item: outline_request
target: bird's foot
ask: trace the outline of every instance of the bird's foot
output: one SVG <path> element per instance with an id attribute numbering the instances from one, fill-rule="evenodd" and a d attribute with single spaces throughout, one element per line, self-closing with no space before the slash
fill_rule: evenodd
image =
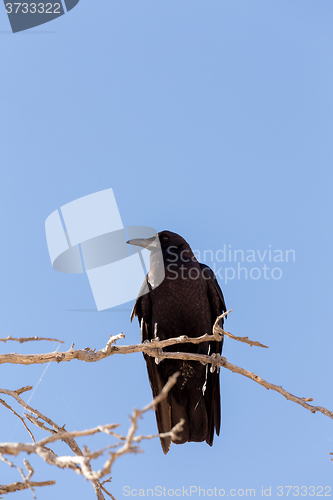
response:
<path id="1" fill-rule="evenodd" d="M 155 353 L 158 355 L 161 355 L 163 351 L 161 350 L 163 349 L 155 349 L 150 352 Z M 157 366 L 163 359 L 162 359 L 159 357 L 155 357 L 155 362 Z"/>
<path id="2" fill-rule="evenodd" d="M 220 354 L 216 353 L 213 353 L 211 356 L 212 359 L 211 364 L 210 371 L 212 374 L 215 370 L 216 368 L 217 372 L 218 374 L 220 370 L 220 366 L 219 363 L 221 359 L 221 358 Z"/>

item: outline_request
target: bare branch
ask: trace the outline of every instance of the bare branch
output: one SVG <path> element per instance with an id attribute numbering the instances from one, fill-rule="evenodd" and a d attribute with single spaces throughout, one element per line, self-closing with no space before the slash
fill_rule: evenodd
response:
<path id="1" fill-rule="evenodd" d="M 215 334 L 205 334 L 199 337 L 193 338 L 182 336 L 165 340 L 154 339 L 153 341 L 141 344 L 127 345 L 118 346 L 112 345 L 118 340 L 126 336 L 122 333 L 111 337 L 104 348 L 98 351 L 88 348 L 81 350 L 75 350 L 72 345 L 70 349 L 65 352 L 55 351 L 50 353 L 40 354 L 24 354 L 12 353 L 0 355 L 0 364 L 6 363 L 27 365 L 54 362 L 70 361 L 74 359 L 87 362 L 96 362 L 106 358 L 114 354 L 125 354 L 137 352 L 143 352 L 148 354 L 157 348 L 161 349 L 172 345 L 188 343 L 198 344 L 203 342 L 220 341 L 221 339 L 220 334 L 225 335 L 235 340 L 244 342 L 252 346 L 268 347 L 256 341 L 249 340 L 248 337 L 237 337 L 225 331 L 216 323 L 214 326 Z"/>
<path id="2" fill-rule="evenodd" d="M 100 484 L 100 478 L 110 474 L 111 468 L 115 460 L 126 453 L 136 453 L 141 452 L 137 445 L 142 439 L 151 439 L 158 436 L 135 436 L 138 418 L 165 398 L 172 387 L 176 382 L 178 371 L 169 380 L 158 396 L 141 410 L 134 409 L 129 430 L 126 437 L 112 431 L 120 424 L 109 424 L 82 431 L 66 431 L 40 412 L 31 408 L 20 398 L 19 394 L 29 389 L 25 388 L 14 391 L 4 390 L 0 391 L 15 398 L 18 403 L 36 416 L 25 414 L 31 422 L 52 434 L 34 443 L 0 443 L 0 459 L 12 467 L 16 467 L 20 472 L 24 481 L 23 483 L 15 483 L 3 487 L 3 492 L 16 491 L 20 489 L 33 488 L 33 484 L 30 480 L 34 472 L 28 461 L 24 462 L 29 475 L 25 477 L 21 469 L 3 457 L 3 454 L 16 456 L 22 452 L 39 455 L 46 463 L 62 468 L 68 468 L 83 476 L 91 482 L 95 490 L 98 500 L 104 500 L 103 492 L 114 499 L 111 493 L 107 491 L 104 485 L 109 479 Z M 115 445 L 111 445 L 106 448 L 91 453 L 85 448 L 83 453 L 73 438 L 93 435 L 100 432 L 116 437 L 119 442 Z M 63 440 L 74 452 L 76 456 L 59 456 L 46 446 L 53 442 Z M 102 469 L 98 471 L 92 471 L 91 460 L 97 458 L 112 447 L 118 447 L 116 451 L 110 452 L 110 457 L 105 463 Z M 176 436 L 183 423 L 179 422 L 167 435 Z M 46 421 L 53 429 L 48 428 L 39 419 Z M 10 409 L 9 405 L 4 405 Z M 50 483 L 45 481 L 45 485 Z"/>
<path id="3" fill-rule="evenodd" d="M 216 340 L 219 342 L 224 335 L 234 340 L 246 343 L 250 345 L 251 347 L 254 346 L 265 348 L 269 347 L 257 341 L 252 341 L 251 339 L 250 341 L 248 337 L 243 337 L 235 336 L 229 332 L 223 330 L 219 324 L 220 320 L 232 311 L 233 310 L 230 310 L 217 317 L 213 327 L 213 334 Z"/>
<path id="4" fill-rule="evenodd" d="M 137 446 L 142 440 L 155 438 L 159 435 L 140 436 L 135 435 L 138 428 L 138 419 L 147 411 L 152 409 L 164 399 L 177 380 L 178 372 L 171 377 L 158 396 L 141 410 L 134 409 L 131 419 L 131 425 L 125 437 L 113 431 L 119 424 L 100 425 L 88 430 L 68 432 L 37 410 L 32 408 L 21 399 L 21 394 L 32 389 L 29 385 L 16 390 L 0 389 L 0 393 L 11 396 L 27 411 L 24 415 L 30 422 L 51 434 L 37 442 L 22 417 L 15 412 L 6 402 L 0 399 L 0 403 L 14 413 L 22 422 L 32 437 L 33 443 L 0 443 L 0 459 L 20 471 L 24 482 L 0 487 L 0 493 L 12 491 L 29 488 L 33 490 L 34 484 L 39 486 L 55 483 L 51 481 L 40 483 L 34 483 L 30 481 L 34 471 L 28 462 L 25 463 L 28 473 L 27 478 L 21 469 L 4 458 L 1 454 L 16 455 L 22 452 L 37 454 L 47 463 L 61 468 L 68 468 L 83 476 L 92 483 L 98 500 L 104 500 L 103 492 L 115 500 L 103 485 L 110 480 L 99 482 L 104 477 L 110 474 L 114 461 L 121 456 L 128 453 L 139 453 L 143 451 Z M 313 413 L 320 412 L 333 419 L 333 412 L 323 407 L 310 405 L 312 398 L 302 398 L 294 395 L 282 388 L 265 380 L 254 373 L 232 364 L 218 354 L 209 355 L 181 352 L 165 352 L 163 349 L 169 346 L 180 344 L 221 341 L 224 335 L 234 340 L 246 343 L 251 346 L 268 347 L 259 342 L 250 340 L 246 337 L 238 337 L 222 329 L 220 325 L 221 319 L 232 311 L 227 311 L 216 319 L 213 328 L 212 334 L 206 334 L 196 338 L 190 338 L 182 336 L 161 341 L 157 339 L 141 344 L 117 346 L 113 345 L 120 339 L 125 338 L 123 333 L 111 337 L 104 348 L 99 350 L 87 348 L 80 350 L 74 350 L 74 343 L 69 350 L 64 352 L 57 351 L 43 354 L 0 354 L 0 363 L 24 364 L 25 365 L 67 361 L 74 359 L 87 362 L 95 362 L 106 358 L 114 354 L 124 354 L 142 352 L 158 360 L 168 359 L 189 360 L 211 365 L 210 370 L 213 371 L 222 367 L 246 377 L 268 389 L 276 391 L 287 399 L 302 406 Z M 83 452 L 73 438 L 94 435 L 101 432 L 118 439 L 117 443 L 91 453 L 86 447 Z M 67 456 L 59 456 L 45 446 L 60 440 L 67 444 L 75 455 Z M 92 471 L 91 461 L 103 455 L 107 450 L 110 456 L 99 471 Z M 169 436 L 176 441 L 178 433 L 184 424 L 182 420 L 171 431 L 159 436 L 164 437 Z M 27 340 L 57 340 L 34 337 Z M 9 337 L 0 341 L 22 340 Z"/>
<path id="5" fill-rule="evenodd" d="M 146 412 L 151 409 L 152 409 L 159 403 L 166 398 L 168 394 L 171 389 L 175 384 L 180 373 L 177 372 L 171 376 L 168 381 L 163 388 L 159 395 L 154 398 L 151 403 L 145 406 L 142 410 L 134 409 L 131 419 L 132 423 L 128 431 L 124 445 L 120 449 L 115 452 L 111 452 L 109 460 L 105 463 L 102 469 L 97 473 L 99 478 L 103 477 L 106 475 L 110 474 L 111 468 L 115 460 L 120 456 L 130 452 L 135 453 L 140 452 L 140 450 L 133 446 L 133 441 L 135 442 L 134 436 L 138 426 L 137 424 L 138 418 L 142 416 Z M 179 428 L 179 424 L 178 424 L 169 432 L 175 434 Z"/>
<path id="6" fill-rule="evenodd" d="M 54 485 L 57 483 L 53 480 L 48 480 L 50 481 L 34 482 L 36 481 L 28 482 L 17 482 L 6 485 L 0 485 L 0 494 L 7 494 L 12 492 L 19 491 L 31 488 Z"/>
<path id="7" fill-rule="evenodd" d="M 182 336 L 165 340 L 154 339 L 153 341 L 140 344 L 116 346 L 112 345 L 118 340 L 125 337 L 123 333 L 111 337 L 104 348 L 98 351 L 87 348 L 83 350 L 74 350 L 73 346 L 66 352 L 56 352 L 44 354 L 33 354 L 29 355 L 11 354 L 4 354 L 0 355 L 0 363 L 33 364 L 38 363 L 69 361 L 72 359 L 76 359 L 87 362 L 95 362 L 115 354 L 124 354 L 138 352 L 143 352 L 148 355 L 158 359 L 178 359 L 199 361 L 204 364 L 211 364 L 213 370 L 215 367 L 223 367 L 235 373 L 241 374 L 267 388 L 278 392 L 286 398 L 304 407 L 313 413 L 318 411 L 333 419 L 333 413 L 328 409 L 318 406 L 309 405 L 307 401 L 312 401 L 312 398 L 300 398 L 288 392 L 281 387 L 266 381 L 257 375 L 242 368 L 230 363 L 223 357 L 211 356 L 199 354 L 178 352 L 164 352 L 163 348 L 173 345 L 187 343 L 197 344 L 202 342 L 213 341 L 220 341 L 223 335 L 225 335 L 235 340 L 247 343 L 252 346 L 268 347 L 256 341 L 249 340 L 248 337 L 237 337 L 230 333 L 223 330 L 219 324 L 220 320 L 232 311 L 227 311 L 216 319 L 213 329 L 213 335 L 207 334 L 197 338 L 189 338 L 186 336 Z M 0 389 L 0 393 L 4 390 Z"/>
<path id="8" fill-rule="evenodd" d="M 333 412 L 323 407 L 310 405 L 309 406 L 308 401 L 313 401 L 313 398 L 309 397 L 304 398 L 295 396 L 284 389 L 280 386 L 268 382 L 259 376 L 249 371 L 232 364 L 227 361 L 226 358 L 222 358 L 220 366 L 224 367 L 235 373 L 238 373 L 254 381 L 269 390 L 270 389 L 275 391 L 279 393 L 287 399 L 292 401 L 302 406 L 313 413 L 320 412 L 325 415 L 332 419 L 333 419 Z"/>
<path id="9" fill-rule="evenodd" d="M 67 432 L 67 431 L 58 432 L 41 440 L 35 444 L 39 446 L 44 446 L 47 444 L 60 440 L 64 440 L 69 438 L 87 436 L 93 435 L 101 432 L 109 435 L 113 435 L 108 431 L 117 427 L 121 424 L 107 424 L 103 426 L 101 425 L 94 428 L 88 430 Z"/>
<path id="10" fill-rule="evenodd" d="M 56 439 L 52 439 L 53 436 L 49 437 L 50 441 L 54 441 L 60 439 L 64 441 L 78 457 L 84 458 L 83 453 L 71 434 L 64 431 L 64 427 L 59 426 L 49 418 L 42 414 L 42 413 L 26 404 L 20 396 L 21 393 L 26 392 L 32 389 L 31 385 L 14 391 L 0 389 L 0 393 L 12 396 L 20 405 L 31 413 L 33 415 L 25 414 L 26 418 L 32 423 L 56 436 L 61 436 Z M 36 450 L 30 448 L 29 445 L 23 445 L 20 443 L 13 443 L 12 454 L 16 455 L 25 450 L 28 453 L 36 453 L 42 457 L 48 463 L 62 468 L 67 467 L 74 469 L 78 474 L 80 469 L 73 461 L 69 461 L 58 459 L 57 455 L 52 451 L 48 450 L 43 447 L 43 439 L 41 445 L 40 442 L 35 443 L 37 447 Z M 86 477 L 91 481 L 96 493 L 98 500 L 104 500 L 104 499 L 99 482 L 94 478 Z M 7 453 L 10 448 L 11 444 L 7 443 L 3 443 L 4 447 L 0 446 L 0 452 Z M 91 471 L 90 463 L 83 460 L 83 466 L 84 470 Z M 52 427 L 51 429 L 38 419 L 41 419 Z"/>
<path id="11" fill-rule="evenodd" d="M 113 336 L 111 336 L 105 347 L 97 352 L 95 349 L 86 348 L 81 350 L 74 350 L 74 343 L 68 351 L 64 352 L 56 351 L 44 354 L 20 354 L 16 353 L 0 354 L 0 364 L 6 363 L 27 365 L 36 364 L 42 364 L 52 362 L 70 361 L 73 359 L 89 362 L 95 362 L 105 358 L 116 352 L 118 348 L 111 345 L 120 339 L 125 337 L 123 333 Z M 139 352 L 137 351 L 129 351 L 132 352 Z"/>
<path id="12" fill-rule="evenodd" d="M 333 412 L 321 406 L 313 406 L 308 404 L 309 401 L 313 401 L 313 398 L 303 398 L 295 396 L 282 388 L 282 386 L 278 386 L 267 381 L 255 374 L 247 370 L 228 362 L 226 358 L 218 355 L 212 356 L 197 354 L 182 353 L 178 352 L 177 353 L 165 352 L 158 350 L 154 354 L 146 353 L 149 355 L 159 359 L 177 359 L 198 361 L 204 364 L 211 364 L 213 361 L 216 366 L 225 368 L 235 373 L 241 374 L 268 389 L 274 390 L 284 396 L 288 400 L 290 400 L 302 406 L 313 413 L 318 411 L 332 419 L 333 419 Z"/>
<path id="13" fill-rule="evenodd" d="M 34 443 L 35 441 L 35 439 L 32 433 L 25 422 L 23 417 L 22 417 L 16 412 L 12 409 L 10 405 L 8 405 L 5 401 L 0 398 L 0 403 L 8 409 L 16 416 L 21 420 L 24 426 L 30 435 Z"/>
<path id="14" fill-rule="evenodd" d="M 64 343 L 64 341 L 58 339 L 50 338 L 46 338 L 34 336 L 32 337 L 28 337 L 14 338 L 9 335 L 5 338 L 0 338 L 0 341 L 5 343 L 8 341 L 16 341 L 20 343 L 23 343 L 31 341 L 48 341 L 52 342 L 54 341 L 60 343 Z"/>
<path id="15" fill-rule="evenodd" d="M 8 395 L 13 397 L 20 405 L 38 418 L 43 420 L 47 423 L 52 427 L 53 427 L 54 431 L 50 430 L 45 427 L 41 427 L 50 432 L 57 432 L 65 430 L 56 424 L 49 418 L 37 410 L 29 406 L 20 396 L 21 393 L 32 389 L 31 385 L 14 391 L 0 388 L 0 393 Z M 75 441 L 71 438 L 67 443 L 70 447 L 74 453 L 82 454 L 82 452 Z M 25 415 L 31 422 L 36 424 L 36 420 L 29 418 L 29 415 L 25 414 Z"/>
<path id="16" fill-rule="evenodd" d="M 33 488 L 38 486 L 54 485 L 56 481 L 49 481 L 39 482 L 29 481 L 34 473 L 34 470 L 30 464 L 25 458 L 23 461 L 25 466 L 28 472 L 28 476 L 25 476 L 23 470 L 7 459 L 0 453 L 0 460 L 5 463 L 11 467 L 16 468 L 20 474 L 24 482 L 16 482 L 11 484 L 5 485 L 0 485 L 0 494 L 6 494 L 11 492 L 18 491 L 26 489 L 31 489 L 34 498 L 36 498 Z"/>

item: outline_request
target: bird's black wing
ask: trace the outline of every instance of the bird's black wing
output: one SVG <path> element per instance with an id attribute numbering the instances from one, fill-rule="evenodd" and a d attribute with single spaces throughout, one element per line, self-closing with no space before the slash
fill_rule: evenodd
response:
<path id="1" fill-rule="evenodd" d="M 219 374 L 217 370 L 212 373 L 211 374 L 209 365 L 207 365 L 206 380 L 206 388 L 204 396 L 205 400 L 208 419 L 208 429 L 206 441 L 209 445 L 213 445 L 214 429 L 216 430 L 216 434 L 219 435 L 221 422 L 221 408 Z M 208 296 L 211 312 L 211 327 L 212 329 L 217 317 L 227 310 L 226 307 L 222 291 L 212 270 L 209 266 L 200 263 L 204 278 L 206 279 Z M 214 341 L 209 343 L 209 354 L 221 354 L 222 350 L 223 340 L 219 342 Z M 223 327 L 223 323 L 224 317 L 220 321 L 220 326 Z"/>
<path id="2" fill-rule="evenodd" d="M 148 293 L 141 295 L 147 288 L 147 282 L 145 280 L 140 290 L 139 295 L 134 305 L 131 315 L 131 322 L 134 316 L 137 316 L 139 321 L 141 333 L 141 342 L 150 341 L 153 339 L 154 324 L 152 326 L 152 306 L 150 294 Z M 171 431 L 171 412 L 170 397 L 168 394 L 167 398 L 160 402 L 155 408 L 156 419 L 159 433 L 165 433 Z M 154 358 L 145 354 L 143 354 L 146 362 L 149 380 L 153 395 L 154 398 L 160 393 L 166 382 L 162 378 Z M 171 442 L 171 437 L 161 437 L 160 440 L 164 454 L 167 454 L 170 448 Z"/>
<path id="3" fill-rule="evenodd" d="M 208 266 L 204 264 L 200 263 L 199 264 L 208 282 L 214 287 L 215 291 L 217 294 L 219 299 L 218 310 L 222 311 L 217 313 L 215 318 L 213 324 L 218 316 L 227 311 L 223 294 L 215 275 L 212 269 Z M 215 305 L 213 313 L 217 312 L 216 307 Z M 222 323 L 222 327 L 223 325 L 223 317 L 221 321 Z"/>

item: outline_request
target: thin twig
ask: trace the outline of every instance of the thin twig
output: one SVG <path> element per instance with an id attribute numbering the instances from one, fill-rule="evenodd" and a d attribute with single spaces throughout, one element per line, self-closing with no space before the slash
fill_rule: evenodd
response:
<path id="1" fill-rule="evenodd" d="M 20 474 L 24 482 L 17 482 L 10 484 L 4 485 L 0 485 L 0 494 L 6 494 L 12 492 L 27 489 L 31 489 L 32 493 L 35 500 L 36 496 L 33 488 L 39 486 L 55 485 L 55 481 L 51 481 L 37 482 L 31 481 L 31 478 L 35 472 L 33 468 L 26 458 L 23 460 L 25 467 L 29 474 L 26 477 L 22 469 L 7 459 L 0 453 L 0 460 L 8 465 L 13 468 L 16 468 Z"/>
<path id="2" fill-rule="evenodd" d="M 5 343 L 8 341 L 16 341 L 20 343 L 23 343 L 33 341 L 48 341 L 52 342 L 54 341 L 60 343 L 64 343 L 64 341 L 57 339 L 51 338 L 47 338 L 35 336 L 31 337 L 25 337 L 15 338 L 9 335 L 5 338 L 0 338 L 0 341 Z"/>
<path id="3" fill-rule="evenodd" d="M 12 409 L 10 405 L 8 405 L 5 401 L 0 398 L 0 403 L 8 409 L 16 416 L 20 419 L 26 429 L 30 435 L 32 439 L 33 442 L 35 442 L 35 439 L 31 431 L 25 422 L 23 417 L 22 417 L 16 412 Z"/>
<path id="4" fill-rule="evenodd" d="M 36 481 L 28 482 L 17 482 L 6 485 L 0 485 L 0 494 L 7 494 L 12 492 L 24 490 L 26 489 L 38 487 L 55 485 L 57 483 L 53 480 L 48 480 L 50 481 L 34 482 Z"/>
<path id="5" fill-rule="evenodd" d="M 219 342 L 224 335 L 234 340 L 249 344 L 251 347 L 254 346 L 265 348 L 269 347 L 257 341 L 253 341 L 248 338 L 249 337 L 244 337 L 236 336 L 227 331 L 223 330 L 219 323 L 222 318 L 223 318 L 232 311 L 232 309 L 217 317 L 213 327 L 213 334 L 216 340 Z"/>

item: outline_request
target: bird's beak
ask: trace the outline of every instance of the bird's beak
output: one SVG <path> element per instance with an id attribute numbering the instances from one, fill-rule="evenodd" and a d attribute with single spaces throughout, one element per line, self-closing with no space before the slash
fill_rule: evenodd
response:
<path id="1" fill-rule="evenodd" d="M 138 238 L 132 239 L 126 242 L 128 244 L 133 245 L 140 246 L 144 248 L 147 248 L 149 251 L 160 247 L 160 243 L 157 235 L 146 239 L 142 238 Z"/>

